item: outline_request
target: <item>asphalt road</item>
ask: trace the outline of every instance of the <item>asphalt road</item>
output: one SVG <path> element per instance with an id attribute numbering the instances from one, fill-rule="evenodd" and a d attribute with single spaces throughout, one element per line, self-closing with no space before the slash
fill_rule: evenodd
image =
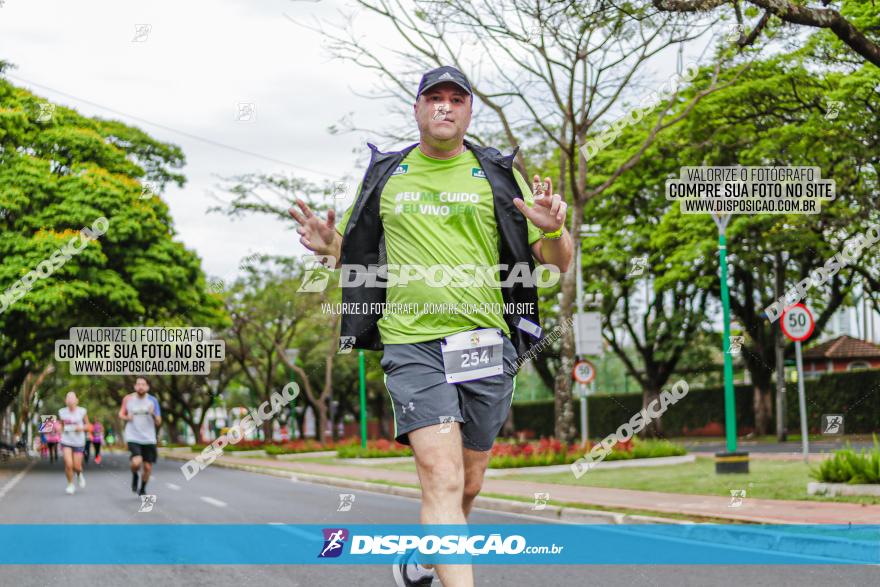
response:
<path id="1" fill-rule="evenodd" d="M 417 523 L 419 505 L 416 499 L 354 491 L 211 466 L 188 482 L 179 472 L 179 463 L 160 460 L 147 491 L 158 496 L 152 513 L 138 513 L 141 500 L 131 492 L 126 456 L 109 454 L 100 467 L 91 463 L 86 472 L 87 487 L 70 497 L 64 493 L 65 482 L 61 465 L 39 461 L 27 467 L 21 462 L 0 465 L 0 524 L 259 524 L 263 523 L 330 524 Z M 475 565 L 476 585 L 545 587 L 566 585 L 651 586 L 715 586 L 748 587 L 880 585 L 880 568 L 863 566 L 565 566 Z M 0 585 L 37 586 L 121 585 L 127 587 L 169 585 L 218 586 L 267 585 L 340 587 L 354 584 L 365 587 L 393 585 L 389 566 L 367 565 L 309 566 L 255 565 L 52 565 L 36 566 L 0 565 Z M 480 524 L 523 524 L 538 519 L 476 509 L 469 521 Z M 340 492 L 355 493 L 356 499 L 350 512 L 336 512 Z M 89 549 L 88 536 L 83 536 L 82 549 Z"/>

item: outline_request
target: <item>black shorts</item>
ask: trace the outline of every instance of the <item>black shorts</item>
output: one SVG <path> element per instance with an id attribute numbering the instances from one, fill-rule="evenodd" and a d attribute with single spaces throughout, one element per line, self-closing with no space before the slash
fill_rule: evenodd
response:
<path id="1" fill-rule="evenodd" d="M 155 463 L 157 459 L 157 446 L 154 444 L 143 444 L 128 442 L 127 444 L 129 452 L 131 453 L 130 458 L 137 456 L 141 456 L 144 462 L 151 463 Z"/>
<path id="2" fill-rule="evenodd" d="M 427 426 L 455 422 L 461 423 L 462 444 L 466 448 L 477 451 L 489 451 L 506 420 L 511 406 L 515 385 L 517 352 L 509 337 L 503 336 L 503 373 L 476 380 L 454 384 L 447 383 L 441 349 L 441 339 L 419 343 L 399 344 L 385 344 L 380 364 L 385 372 L 385 384 L 391 398 L 395 421 L 395 439 L 402 444 L 409 445 L 408 433 Z M 450 428 L 441 426 L 437 432 L 448 432 Z"/>

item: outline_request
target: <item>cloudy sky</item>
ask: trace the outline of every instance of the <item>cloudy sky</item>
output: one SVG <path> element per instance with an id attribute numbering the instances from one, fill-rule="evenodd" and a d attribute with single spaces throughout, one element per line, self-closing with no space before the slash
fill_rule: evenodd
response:
<path id="1" fill-rule="evenodd" d="M 149 2 L 0 0 L 0 57 L 17 65 L 7 76 L 14 83 L 86 115 L 119 119 L 182 148 L 188 161 L 183 171 L 188 181 L 182 189 L 171 185 L 165 195 L 181 240 L 201 256 L 207 274 L 232 279 L 241 258 L 253 253 L 289 254 L 305 252 L 294 232 L 285 230 L 280 223 L 262 218 L 231 221 L 219 214 L 204 214 L 214 202 L 209 195 L 221 176 L 250 172 L 281 172 L 320 182 L 360 173 L 358 157 L 352 152 L 365 138 L 357 135 L 330 135 L 326 129 L 350 111 L 377 117 L 383 113 L 383 104 L 357 97 L 352 90 L 365 90 L 375 85 L 375 75 L 353 65 L 330 59 L 321 46 L 321 35 L 293 23 L 288 17 L 308 23 L 311 18 L 334 18 L 343 2 L 272 0 L 245 2 L 229 0 L 153 0 Z M 237 122 L 238 103 L 253 103 L 255 112 L 254 122 Z M 384 24 L 360 17 L 359 25 L 379 33 Z M 213 145 L 206 141 L 217 142 L 255 155 Z"/>
<path id="2" fill-rule="evenodd" d="M 319 33 L 291 22 L 340 21 L 339 11 L 347 9 L 346 0 L 264 0 L 255 3 L 238 0 L 155 0 L 147 2 L 36 0 L 0 0 L 0 57 L 17 65 L 6 77 L 37 94 L 91 116 L 119 119 L 141 128 L 158 139 L 180 145 L 186 156 L 185 187 L 170 186 L 164 196 L 169 205 L 180 240 L 200 255 L 206 272 L 212 277 L 235 278 L 239 260 L 253 253 L 304 254 L 297 235 L 279 222 L 260 217 L 231 221 L 219 214 L 205 215 L 221 177 L 250 172 L 293 174 L 317 182 L 335 181 L 345 176 L 360 177 L 367 159 L 364 148 L 356 155 L 366 136 L 356 134 L 330 135 L 326 129 L 348 113 L 355 112 L 359 126 L 376 128 L 389 123 L 389 103 L 358 97 L 378 86 L 376 74 L 352 64 L 329 58 Z M 371 45 L 391 49 L 400 41 L 387 22 L 360 11 L 354 26 Z M 658 79 L 668 78 L 674 68 L 672 58 L 662 60 L 652 68 Z M 241 104 L 253 104 L 254 116 L 250 123 L 235 120 Z"/>

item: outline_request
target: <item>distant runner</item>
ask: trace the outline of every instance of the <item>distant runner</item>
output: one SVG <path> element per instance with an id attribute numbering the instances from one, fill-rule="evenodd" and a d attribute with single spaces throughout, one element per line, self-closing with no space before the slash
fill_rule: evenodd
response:
<path id="1" fill-rule="evenodd" d="M 145 495 L 145 488 L 151 474 L 152 464 L 156 462 L 157 456 L 157 441 L 156 430 L 161 424 L 161 414 L 158 400 L 148 393 L 150 387 L 146 377 L 137 377 L 134 387 L 135 393 L 128 394 L 123 400 L 119 413 L 119 418 L 127 422 L 124 431 L 124 438 L 127 443 L 130 454 L 132 478 L 131 490 L 139 495 Z M 139 484 L 139 470 L 143 464 L 142 477 Z"/>
<path id="2" fill-rule="evenodd" d="M 100 452 L 103 441 L 103 427 L 99 421 L 95 421 L 92 427 L 91 438 L 92 446 L 94 447 L 95 457 L 94 459 L 96 464 L 100 465 L 101 461 L 101 456 Z"/>
<path id="3" fill-rule="evenodd" d="M 67 393 L 65 401 L 66 407 L 60 409 L 58 414 L 61 425 L 61 442 L 66 476 L 68 483 L 66 490 L 66 494 L 75 494 L 75 488 L 73 480 L 74 472 L 77 476 L 80 489 L 85 488 L 86 484 L 82 469 L 83 455 L 86 435 L 85 431 L 89 424 L 85 408 L 78 406 L 78 398 L 73 391 Z"/>
<path id="4" fill-rule="evenodd" d="M 92 425 L 89 425 L 85 430 L 85 445 L 83 455 L 83 461 L 84 465 L 88 465 L 91 447 Z"/>
<path id="5" fill-rule="evenodd" d="M 61 428 L 61 423 L 55 418 L 49 426 L 45 434 L 47 448 L 50 460 L 50 462 L 54 462 L 58 459 L 57 447 L 60 440 Z"/>

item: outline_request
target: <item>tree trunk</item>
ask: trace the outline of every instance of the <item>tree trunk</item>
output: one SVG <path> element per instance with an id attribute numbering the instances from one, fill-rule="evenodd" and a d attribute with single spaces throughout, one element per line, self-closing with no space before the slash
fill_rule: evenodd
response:
<path id="1" fill-rule="evenodd" d="M 761 381 L 754 381 L 754 387 L 753 404 L 755 419 L 755 435 L 763 435 L 770 434 L 773 410 L 771 389 L 769 372 L 761 373 Z"/>
<path id="2" fill-rule="evenodd" d="M 574 441 L 577 436 L 577 430 L 574 405 L 572 394 L 572 371 L 574 364 L 575 349 L 574 328 L 569 328 L 561 338 L 560 361 L 560 366 L 555 378 L 555 400 L 554 404 L 555 416 L 554 434 L 559 441 L 566 443 Z M 559 320 L 561 324 L 566 324 L 576 310 L 575 306 L 576 296 L 576 277 L 579 270 L 575 259 L 571 264 L 568 271 L 561 276 L 561 296 Z M 574 229 L 572 233 L 575 239 L 579 238 L 577 233 L 583 216 L 583 206 L 575 203 L 572 215 Z"/>
<path id="3" fill-rule="evenodd" d="M 662 416 L 652 420 L 642 431 L 642 437 L 647 438 L 658 438 L 663 437 Z M 656 385 L 651 385 L 643 391 L 643 403 L 642 408 L 646 409 L 651 402 L 659 399 L 661 389 Z"/>
<path id="4" fill-rule="evenodd" d="M 166 428 L 169 440 L 171 443 L 178 444 L 180 443 L 180 432 L 178 418 L 173 416 L 169 418 L 168 425 Z"/>
<path id="5" fill-rule="evenodd" d="M 262 426 L 264 437 L 264 442 L 271 443 L 273 439 L 273 428 L 274 420 L 270 419 L 263 422 Z"/>
<path id="6" fill-rule="evenodd" d="M 325 401 L 319 401 L 317 407 L 317 437 L 320 444 L 324 445 L 326 442 L 326 428 L 328 420 L 328 407 Z"/>

